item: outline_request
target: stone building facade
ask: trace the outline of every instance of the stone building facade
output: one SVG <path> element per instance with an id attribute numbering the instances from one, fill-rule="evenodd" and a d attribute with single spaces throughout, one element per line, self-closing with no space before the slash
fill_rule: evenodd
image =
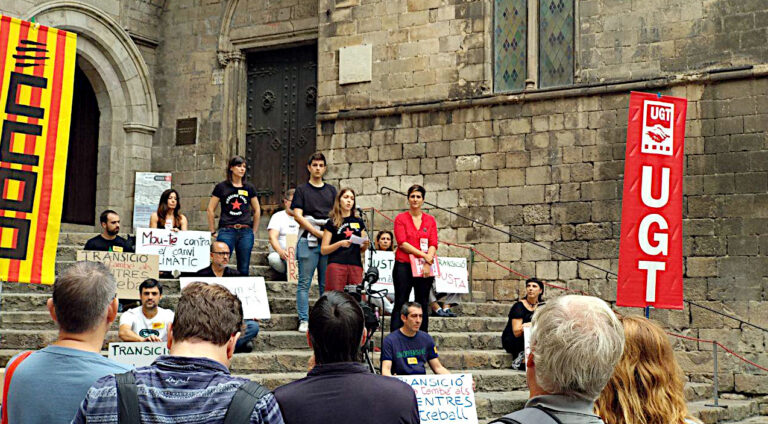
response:
<path id="1" fill-rule="evenodd" d="M 1 12 L 78 32 L 79 63 L 97 94 L 100 112 L 96 210 L 116 207 L 130 223 L 133 171 L 171 172 L 193 229 L 205 229 L 205 208 L 213 185 L 224 177 L 225 160 L 235 152 L 255 159 L 270 146 L 300 140 L 288 128 L 285 139 L 253 124 L 256 114 L 269 112 L 274 98 L 258 92 L 260 58 L 290 58 L 294 47 L 313 46 L 316 83 L 304 93 L 317 112 L 312 126 L 297 129 L 314 131 L 313 140 L 300 139 L 326 153 L 330 167 L 328 178 L 335 184 L 357 189 L 359 207 L 375 207 L 391 217 L 407 205 L 401 196 L 382 192 L 383 186 L 402 191 L 415 182 L 427 187 L 427 201 L 615 272 L 617 266 L 628 100 L 630 90 L 659 92 L 689 99 L 685 144 L 684 217 L 685 298 L 768 327 L 768 91 L 768 5 L 759 0 L 582 0 L 577 2 L 509 0 L 153 0 L 47 1 L 1 0 Z M 523 274 L 535 276 L 614 301 L 615 279 L 585 265 L 436 210 L 442 240 L 469 245 Z M 653 316 L 690 335 L 717 339 L 766 366 L 766 334 L 686 304 L 684 311 L 653 311 Z M 479 257 L 472 266 L 473 288 L 490 300 L 509 301 L 518 297 L 519 278 Z M 504 90 L 498 65 L 503 59 L 500 22 L 507 18 L 503 6 L 526 25 L 511 44 L 526 49 L 513 60 L 520 89 Z M 768 380 L 742 364 L 726 358 L 722 383 L 741 392 L 768 392 Z M 371 74 L 358 83 L 340 84 L 339 75 L 347 73 L 339 49 L 369 45 L 370 57 L 351 67 Z M 710 345 L 678 341 L 686 351 L 681 357 L 688 372 L 711 373 Z M 280 164 L 251 160 L 251 176 L 273 172 L 284 188 L 301 176 L 280 176 L 278 168 L 302 163 L 289 151 Z M 549 86 L 547 44 L 551 39 L 568 47 L 558 69 L 568 83 Z M 195 144 L 176 146 L 176 120 L 197 117 L 198 132 Z M 545 16 L 547 7 L 570 12 L 571 28 L 552 38 Z M 468 255 L 462 248 L 440 247 L 444 255 Z M 376 229 L 385 228 L 385 219 L 376 218 Z"/>

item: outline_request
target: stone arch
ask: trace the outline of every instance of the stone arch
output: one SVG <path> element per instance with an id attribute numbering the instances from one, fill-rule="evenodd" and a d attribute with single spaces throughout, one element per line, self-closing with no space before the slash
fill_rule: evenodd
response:
<path id="1" fill-rule="evenodd" d="M 32 8 L 26 15 L 27 19 L 35 18 L 38 23 L 78 34 L 77 47 L 78 64 L 85 73 L 94 89 L 100 109 L 98 166 L 97 175 L 96 216 L 102 210 L 110 208 L 120 211 L 125 228 L 131 227 L 133 206 L 134 171 L 150 171 L 152 141 L 159 122 L 157 101 L 147 66 L 137 47 L 123 28 L 106 13 L 91 5 L 76 1 L 54 0 Z"/>

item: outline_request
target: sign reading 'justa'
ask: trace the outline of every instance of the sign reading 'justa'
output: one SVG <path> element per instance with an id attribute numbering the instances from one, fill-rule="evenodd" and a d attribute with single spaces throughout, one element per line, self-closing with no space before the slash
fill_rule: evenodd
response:
<path id="1" fill-rule="evenodd" d="M 687 104 L 686 99 L 633 92 L 630 98 L 623 195 L 617 300 L 617 306 L 683 309 L 682 238 L 682 197 L 685 117 Z"/>

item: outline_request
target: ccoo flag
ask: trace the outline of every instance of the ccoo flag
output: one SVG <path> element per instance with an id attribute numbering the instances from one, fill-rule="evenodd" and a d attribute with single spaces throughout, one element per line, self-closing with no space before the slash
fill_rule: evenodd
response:
<path id="1" fill-rule="evenodd" d="M 55 278 L 55 263 L 60 224 L 67 160 L 76 52 L 76 35 L 71 33 L 0 15 L 0 264 L 0 279 L 5 281 L 52 284 Z"/>

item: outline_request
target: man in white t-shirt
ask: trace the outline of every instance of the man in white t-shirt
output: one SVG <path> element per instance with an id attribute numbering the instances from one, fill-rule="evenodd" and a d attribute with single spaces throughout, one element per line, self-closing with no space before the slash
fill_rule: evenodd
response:
<path id="1" fill-rule="evenodd" d="M 120 339 L 125 342 L 162 342 L 167 341 L 168 326 L 173 323 L 174 315 L 173 311 L 158 306 L 162 296 L 163 285 L 155 279 L 146 279 L 139 287 L 141 306 L 129 310 L 123 313 L 120 318 L 119 333 Z"/>
<path id="2" fill-rule="evenodd" d="M 286 237 L 289 233 L 298 235 L 299 226 L 294 217 L 293 212 L 290 207 L 293 197 L 295 189 L 289 189 L 283 197 L 284 210 L 282 210 L 273 214 L 268 225 L 269 241 L 270 241 L 269 250 L 268 261 L 271 267 L 276 271 L 280 273 L 286 273 L 286 268 L 287 253 L 286 244 Z"/>

